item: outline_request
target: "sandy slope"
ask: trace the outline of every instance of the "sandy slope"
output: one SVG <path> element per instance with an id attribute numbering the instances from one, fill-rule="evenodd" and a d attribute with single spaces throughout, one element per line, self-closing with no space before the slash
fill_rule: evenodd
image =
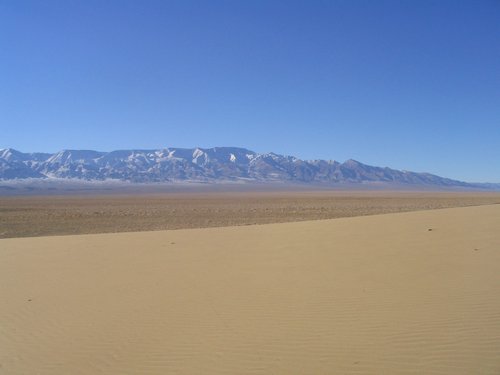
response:
<path id="1" fill-rule="evenodd" d="M 255 226 L 152 232 L 12 239 L 0 239 L 0 374 L 404 374 L 500 374 L 500 205 L 493 205 L 319 221 Z"/>

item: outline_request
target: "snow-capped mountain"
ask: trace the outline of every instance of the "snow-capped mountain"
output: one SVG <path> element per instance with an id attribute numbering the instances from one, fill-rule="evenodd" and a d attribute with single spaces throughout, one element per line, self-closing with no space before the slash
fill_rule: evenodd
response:
<path id="1" fill-rule="evenodd" d="M 329 183 L 352 183 L 379 182 L 447 187 L 487 187 L 483 184 L 472 184 L 424 173 L 418 173 L 371 166 L 352 160 L 341 163 L 336 161 L 316 160 L 302 160 L 292 156 L 286 156 L 273 153 L 260 154 L 244 148 L 225 147 L 187 149 L 183 148 L 168 148 L 157 150 L 121 150 L 109 152 L 101 152 L 89 150 L 65 150 L 54 154 L 40 153 L 24 153 L 11 149 L 0 149 L 0 179 L 7 180 L 33 178 L 57 178 L 91 180 L 103 180 L 112 179 L 135 182 L 202 181 L 206 182 L 242 180 L 268 182 L 275 181 Z"/>

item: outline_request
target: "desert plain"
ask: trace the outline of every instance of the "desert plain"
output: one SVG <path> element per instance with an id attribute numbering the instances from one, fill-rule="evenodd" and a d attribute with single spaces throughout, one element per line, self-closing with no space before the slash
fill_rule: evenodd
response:
<path id="1" fill-rule="evenodd" d="M 331 192 L 239 193 L 228 194 L 119 196 L 0 197 L 0 231 L 5 238 L 0 240 L 0 374 L 413 374 L 500 374 L 500 201 L 500 195 L 492 193 Z"/>
<path id="2" fill-rule="evenodd" d="M 0 196 L 0 238 L 57 235 L 146 231 L 262 224 L 326 219 L 413 211 L 500 203 L 500 193 L 490 192 L 426 192 L 371 190 L 352 191 L 318 190 L 257 190 L 250 188 L 229 186 L 227 190 L 207 190 L 203 188 L 193 188 L 188 192 L 175 190 L 167 192 L 127 193 L 121 191 L 114 193 L 99 192 L 17 196 Z"/>

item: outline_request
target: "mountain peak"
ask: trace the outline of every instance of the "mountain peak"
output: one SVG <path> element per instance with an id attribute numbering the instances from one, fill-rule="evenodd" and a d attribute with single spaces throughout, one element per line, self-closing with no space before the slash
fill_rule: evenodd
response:
<path id="1" fill-rule="evenodd" d="M 347 165 L 364 165 L 364 164 L 354 159 L 349 159 L 347 160 L 342 164 Z"/>
<path id="2" fill-rule="evenodd" d="M 0 149 L 0 158 L 5 159 L 20 158 L 24 158 L 25 153 L 24 155 L 23 153 L 12 148 L 8 148 L 4 149 Z"/>

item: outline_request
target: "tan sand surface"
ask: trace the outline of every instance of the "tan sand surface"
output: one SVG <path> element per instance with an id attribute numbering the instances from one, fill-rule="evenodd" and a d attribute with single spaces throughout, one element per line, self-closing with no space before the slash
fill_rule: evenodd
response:
<path id="1" fill-rule="evenodd" d="M 6 239 L 0 241 L 0 374 L 387 374 L 500 374 L 500 205 L 482 206 L 279 224 L 150 232 Z"/>

